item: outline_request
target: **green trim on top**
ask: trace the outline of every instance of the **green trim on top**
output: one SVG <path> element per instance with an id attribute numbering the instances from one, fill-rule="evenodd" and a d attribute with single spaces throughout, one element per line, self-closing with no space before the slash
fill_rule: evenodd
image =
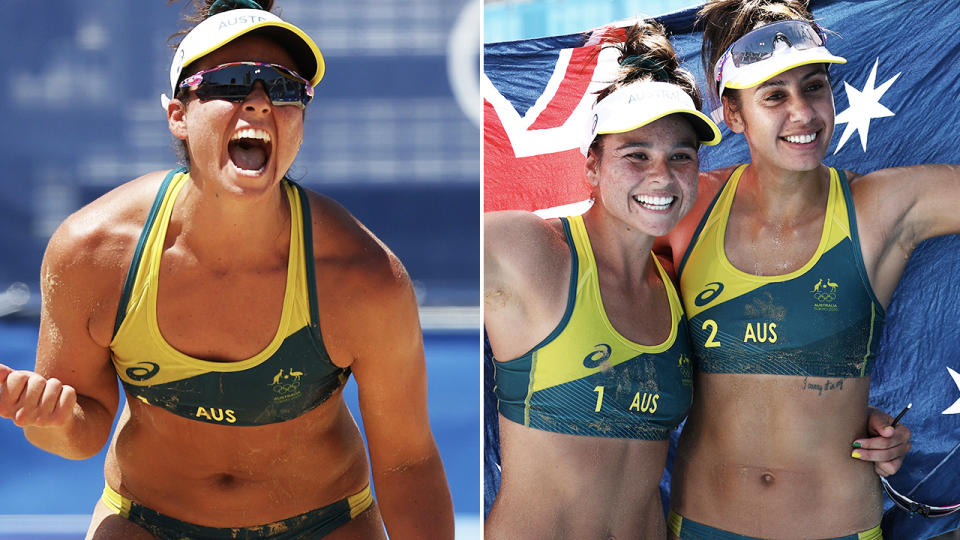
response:
<path id="1" fill-rule="evenodd" d="M 720 188 L 703 215 L 686 249 L 679 265 L 676 268 L 678 281 L 686 262 L 694 247 L 707 221 L 711 215 L 719 199 L 724 192 L 732 177 L 740 168 L 742 164 L 735 167 L 724 183 Z"/>
<path id="2" fill-rule="evenodd" d="M 304 245 L 303 254 L 305 260 L 306 278 L 310 310 L 310 318 L 312 326 L 319 326 L 319 315 L 316 285 L 312 235 L 312 218 L 310 208 L 309 200 L 304 189 L 297 183 L 285 178 L 285 180 L 298 191 L 302 213 L 302 219 L 303 241 Z"/>
<path id="3" fill-rule="evenodd" d="M 840 169 L 835 169 L 838 175 L 847 209 L 847 214 L 850 230 L 850 236 L 853 247 L 857 270 L 870 297 L 878 309 L 880 315 L 885 317 L 885 310 L 873 291 L 862 255 L 862 250 L 859 238 L 856 216 L 856 212 L 851 189 L 844 170 Z"/>
<path id="4" fill-rule="evenodd" d="M 189 172 L 186 166 L 169 171 L 161 184 L 145 222 L 139 238 L 127 273 L 118 307 L 113 336 L 115 337 L 125 317 L 127 307 L 148 236 L 162 204 L 172 179 L 176 174 Z"/>

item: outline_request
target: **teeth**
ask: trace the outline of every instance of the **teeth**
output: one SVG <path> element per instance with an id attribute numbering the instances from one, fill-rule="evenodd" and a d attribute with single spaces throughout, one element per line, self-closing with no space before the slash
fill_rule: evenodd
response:
<path id="1" fill-rule="evenodd" d="M 673 203 L 676 198 L 675 196 L 659 196 L 637 195 L 633 197 L 635 201 L 648 208 L 656 210 L 665 210 Z"/>
<path id="2" fill-rule="evenodd" d="M 258 139 L 270 144 L 271 140 L 269 133 L 262 129 L 250 128 L 238 130 L 231 138 L 231 141 L 242 139 Z"/>
<path id="3" fill-rule="evenodd" d="M 789 142 L 803 144 L 813 142 L 816 138 L 817 134 L 815 132 L 808 135 L 788 136 L 783 138 Z"/>

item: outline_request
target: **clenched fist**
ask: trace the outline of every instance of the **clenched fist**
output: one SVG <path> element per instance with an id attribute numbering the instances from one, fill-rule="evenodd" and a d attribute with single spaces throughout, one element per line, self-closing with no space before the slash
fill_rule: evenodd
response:
<path id="1" fill-rule="evenodd" d="M 71 416 L 77 400 L 76 390 L 55 378 L 46 378 L 34 372 L 23 370 L 14 370 L 0 363 L 0 417 L 11 418 L 19 427 L 54 427 L 64 425 Z"/>

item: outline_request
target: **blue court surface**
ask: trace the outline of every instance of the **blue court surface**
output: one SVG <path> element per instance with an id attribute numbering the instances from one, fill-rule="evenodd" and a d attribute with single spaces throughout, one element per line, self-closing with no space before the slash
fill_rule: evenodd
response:
<path id="1" fill-rule="evenodd" d="M 93 458 L 82 461 L 70 461 L 36 449 L 26 441 L 20 429 L 7 419 L 0 419 L 0 540 L 82 540 L 89 522 L 89 515 L 102 489 L 105 450 Z M 477 359 L 480 346 L 479 330 L 461 330 L 427 330 L 424 337 L 429 381 L 429 399 L 432 429 L 441 453 L 452 493 L 457 521 L 457 540 L 482 539 L 481 498 L 481 367 Z M 33 369 L 37 335 L 36 321 L 0 321 L 0 362 L 18 369 Z M 359 424 L 355 383 L 349 382 L 345 396 Z"/>

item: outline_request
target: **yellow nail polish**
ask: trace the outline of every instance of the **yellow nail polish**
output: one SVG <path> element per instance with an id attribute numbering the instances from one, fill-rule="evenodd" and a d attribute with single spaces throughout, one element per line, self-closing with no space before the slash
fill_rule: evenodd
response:
<path id="1" fill-rule="evenodd" d="M 851 454 L 853 458 L 860 459 L 861 457 L 861 456 L 860 452 L 855 450 Z"/>

